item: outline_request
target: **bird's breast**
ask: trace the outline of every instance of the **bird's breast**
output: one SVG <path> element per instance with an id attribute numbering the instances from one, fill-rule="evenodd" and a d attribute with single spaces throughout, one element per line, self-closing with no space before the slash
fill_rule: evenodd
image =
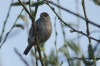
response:
<path id="1" fill-rule="evenodd" d="M 41 23 L 40 27 L 38 27 L 38 38 L 40 42 L 40 43 L 45 42 L 49 39 L 50 36 L 52 31 L 52 27 L 51 22 L 44 22 L 46 23 Z"/>

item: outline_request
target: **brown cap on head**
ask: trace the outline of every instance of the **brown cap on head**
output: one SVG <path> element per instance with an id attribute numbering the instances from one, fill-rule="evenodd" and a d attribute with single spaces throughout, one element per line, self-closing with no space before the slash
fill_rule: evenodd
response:
<path id="1" fill-rule="evenodd" d="M 45 17 L 49 16 L 48 13 L 44 12 L 43 13 L 42 12 L 40 16 L 45 16 Z"/>

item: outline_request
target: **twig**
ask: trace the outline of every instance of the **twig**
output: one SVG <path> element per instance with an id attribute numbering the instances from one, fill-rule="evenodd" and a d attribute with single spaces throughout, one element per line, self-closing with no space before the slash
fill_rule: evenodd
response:
<path id="1" fill-rule="evenodd" d="M 55 3 L 51 1 L 46 1 L 49 2 L 51 4 L 56 6 L 57 7 L 58 7 L 63 10 L 67 12 L 80 18 L 87 21 L 89 23 L 99 28 L 100 28 L 100 25 L 99 25 L 94 22 L 90 20 L 85 19 L 85 18 L 80 15 L 73 12 L 63 7 L 58 5 Z M 33 2 L 31 6 L 33 7 L 37 5 L 43 5 L 45 1 L 40 1 L 38 2 L 33 3 L 35 2 Z M 13 3 L 12 5 L 14 6 L 18 5 L 20 6 L 19 2 L 18 4 Z M 25 4 L 26 5 L 30 3 L 28 2 L 23 2 L 23 4 Z M 14 5 L 14 4 L 15 4 L 16 5 Z"/>
<path id="2" fill-rule="evenodd" d="M 86 30 L 88 37 L 89 43 L 91 44 L 90 34 L 89 29 L 89 24 L 86 20 L 86 24 L 87 30 Z M 85 19 L 89 20 L 88 19 L 86 13 L 84 2 L 84 0 L 82 0 L 82 4 L 85 17 Z"/>
<path id="3" fill-rule="evenodd" d="M 64 42 L 66 42 L 66 40 L 64 28 L 62 21 L 60 20 L 61 27 L 63 35 Z M 60 16 L 59 16 L 62 20 L 61 10 L 58 6 L 58 11 Z M 68 47 L 66 45 L 66 50 L 68 54 L 69 58 L 70 57 L 69 50 L 68 52 Z M 71 66 L 70 60 L 68 58 L 67 56 L 67 58 L 69 66 Z M 60 6 L 60 4 L 59 0 L 57 0 L 58 5 Z"/>
<path id="4" fill-rule="evenodd" d="M 31 55 L 30 56 L 32 64 L 32 66 L 34 66 L 36 64 L 33 58 L 33 55 L 36 59 L 37 57 L 34 51 L 32 49 L 31 51 Z M 37 64 L 36 66 L 38 66 Z"/>
<path id="5" fill-rule="evenodd" d="M 18 16 L 15 21 L 13 25 L 9 31 L 7 32 L 5 37 L 4 40 L 0 46 L 0 50 L 1 48 L 5 42 L 9 34 L 10 34 L 14 27 L 19 17 L 20 16 Z M 21 10 L 20 14 L 23 12 L 23 8 L 22 11 Z"/>
<path id="6" fill-rule="evenodd" d="M 1 44 L 3 34 L 5 31 L 5 27 L 8 20 L 11 9 L 11 5 L 13 2 L 13 0 L 12 0 L 8 10 L 8 12 L 5 20 L 4 23 L 1 35 L 0 36 L 0 42 Z"/>
<path id="7" fill-rule="evenodd" d="M 97 42 L 93 49 L 94 51 L 95 52 L 98 48 L 100 44 L 99 42 Z M 100 39 L 100 38 L 99 37 L 99 39 Z"/>
<path id="8" fill-rule="evenodd" d="M 89 23 L 99 28 L 100 28 L 100 25 L 99 25 L 92 21 L 86 19 L 78 14 L 75 13 L 67 9 L 56 4 L 51 1 L 48 1 L 49 3 L 58 7 L 65 11 L 70 13 L 71 14 L 81 18 L 81 19 L 85 20 Z"/>
<path id="9" fill-rule="evenodd" d="M 35 36 L 37 48 L 38 52 L 40 57 L 41 65 L 44 66 L 44 65 L 41 53 L 39 45 L 38 37 L 36 28 L 35 21 L 36 20 L 32 21 L 32 25 L 34 28 L 35 32 Z M 34 19 L 35 19 L 38 7 L 38 4 L 35 8 Z"/>
<path id="10" fill-rule="evenodd" d="M 35 33 L 34 31 L 35 35 L 35 38 L 38 51 L 41 63 L 42 66 L 44 66 L 44 63 L 43 62 L 41 53 L 39 45 L 38 37 L 36 27 L 35 23 L 35 19 L 38 7 L 38 4 L 35 8 L 35 12 L 33 17 L 31 14 L 24 5 L 20 0 L 18 0 L 23 7 L 30 17 L 32 22 L 32 25 L 34 28 Z"/>
<path id="11" fill-rule="evenodd" d="M 59 20 L 61 20 L 64 24 L 75 32 L 77 32 L 87 37 L 89 36 L 81 31 L 79 31 L 75 29 L 65 22 L 61 19 L 52 6 L 50 6 L 46 1 L 46 3 L 56 15 L 57 16 Z M 100 42 L 100 40 L 98 40 L 90 36 L 91 39 L 96 41 L 99 42 Z"/>
<path id="12" fill-rule="evenodd" d="M 30 14 L 32 10 L 31 9 L 31 0 L 29 0 L 29 4 Z"/>
<path id="13" fill-rule="evenodd" d="M 88 37 L 89 44 L 91 44 L 91 45 L 88 46 L 88 50 L 88 54 L 90 58 L 93 57 L 94 58 L 93 61 L 94 65 L 96 66 L 96 60 L 94 54 L 93 48 L 89 48 L 91 46 L 92 46 L 92 43 L 90 38 L 89 25 L 89 24 L 86 20 L 86 26 L 87 30 L 86 30 Z M 88 19 L 86 13 L 85 7 L 84 0 L 82 0 L 82 4 L 85 17 L 85 19 L 89 20 Z"/>
<path id="14" fill-rule="evenodd" d="M 79 0 L 75 0 L 76 9 L 75 7 L 76 10 L 76 13 L 80 15 L 79 10 Z M 79 53 L 76 55 L 79 56 L 83 53 L 81 53 L 80 44 L 80 38 L 78 38 L 77 43 L 78 48 L 79 46 Z M 80 26 L 80 18 L 78 17 L 76 17 L 77 21 L 77 30 L 79 30 Z M 76 66 L 81 66 L 81 61 L 79 60 L 77 60 Z M 81 37 L 80 36 L 80 35 L 81 34 L 77 33 L 77 37 Z"/>
<path id="15" fill-rule="evenodd" d="M 14 48 L 14 50 L 15 52 L 24 63 L 26 66 L 29 66 L 28 62 L 23 58 L 16 48 Z"/>
<path id="16" fill-rule="evenodd" d="M 34 20 L 35 20 L 31 14 L 28 10 L 20 0 L 18 0 L 19 2 L 23 7 L 28 14 L 31 19 Z"/>
<path id="17" fill-rule="evenodd" d="M 38 66 L 38 61 L 37 57 L 36 57 L 35 56 L 36 62 L 36 66 Z M 37 56 L 37 49 L 35 46 L 35 55 Z"/>
<path id="18" fill-rule="evenodd" d="M 54 20 L 55 23 L 54 23 L 55 35 L 55 41 L 54 41 L 56 52 L 56 57 L 58 58 L 57 46 L 57 35 L 58 35 L 56 27 L 57 27 L 56 24 L 56 16 L 55 18 L 55 22 Z"/>
<path id="19" fill-rule="evenodd" d="M 76 13 L 79 14 L 79 0 L 75 0 L 76 6 Z M 80 20 L 80 18 L 76 17 L 77 19 L 77 30 L 79 30 Z M 80 46 L 80 39 L 78 37 L 78 46 Z M 81 36 L 79 35 L 81 34 L 77 33 L 77 37 Z"/>
<path id="20" fill-rule="evenodd" d="M 82 60 L 82 58 L 73 57 L 75 58 L 72 59 L 77 59 Z M 95 58 L 93 58 L 84 58 L 86 59 L 90 59 L 88 60 L 93 59 Z M 100 58 L 96 58 L 94 59 L 99 60 Z"/>
<path id="21" fill-rule="evenodd" d="M 78 39 L 84 36 L 85 35 L 81 35 L 77 37 L 72 39 L 74 42 L 77 38 Z M 91 34 L 95 33 L 99 33 L 100 31 L 95 30 L 90 32 Z M 99 40 L 100 40 L 100 39 L 99 38 Z"/>

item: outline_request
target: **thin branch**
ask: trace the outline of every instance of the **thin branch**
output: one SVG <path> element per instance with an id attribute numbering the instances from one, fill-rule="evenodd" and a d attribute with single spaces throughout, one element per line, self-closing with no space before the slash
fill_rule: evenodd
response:
<path id="1" fill-rule="evenodd" d="M 11 9 L 11 5 L 13 2 L 13 0 L 12 0 L 8 10 L 8 12 L 5 20 L 4 23 L 1 35 L 0 36 L 0 42 L 1 44 L 3 34 L 5 31 L 5 27 L 8 20 Z"/>
<path id="2" fill-rule="evenodd" d="M 14 50 L 15 52 L 24 63 L 26 66 L 30 66 L 27 61 L 23 58 L 16 48 L 14 48 Z"/>
<path id="3" fill-rule="evenodd" d="M 93 57 L 94 58 L 93 61 L 94 65 L 96 66 L 96 60 L 94 54 L 93 48 L 89 48 L 91 46 L 89 45 L 88 47 L 88 54 L 90 58 Z M 90 44 L 91 44 L 92 47 L 92 44 L 90 37 L 89 24 L 86 20 L 86 26 L 87 30 L 86 30 L 88 37 L 89 44 Z M 82 4 L 85 17 L 85 19 L 89 20 L 88 19 L 86 13 L 84 0 L 82 0 Z M 91 51 L 90 52 L 90 50 L 91 50 Z"/>
<path id="4" fill-rule="evenodd" d="M 79 10 L 79 0 L 75 0 L 76 9 L 75 7 L 76 10 L 76 13 L 80 15 Z M 80 44 L 80 39 L 79 37 L 77 41 L 77 45 L 79 48 L 79 53 L 76 55 L 79 56 L 83 53 L 81 53 Z M 76 17 L 77 23 L 77 30 L 79 30 L 80 26 L 80 18 L 78 17 Z M 81 66 L 81 61 L 79 60 L 77 60 L 76 66 Z M 77 33 L 77 37 L 81 36 L 79 35 L 81 34 Z"/>
<path id="5" fill-rule="evenodd" d="M 19 2 L 23 7 L 28 14 L 31 19 L 35 20 L 31 14 L 28 10 L 20 0 L 18 0 Z"/>
<path id="6" fill-rule="evenodd" d="M 63 35 L 64 42 L 66 42 L 66 40 L 64 28 L 63 24 L 61 20 L 59 20 L 60 22 L 62 31 L 60 31 L 64 34 Z M 59 16 L 62 20 L 61 10 L 59 7 L 58 10 L 60 16 Z M 70 60 L 68 58 L 67 56 L 67 58 L 69 66 L 71 66 Z M 69 57 L 70 57 L 69 50 L 68 52 L 68 47 L 66 47 L 66 51 L 67 51 Z M 61 1 L 57 0 L 58 5 L 60 6 L 60 2 Z"/>
<path id="7" fill-rule="evenodd" d="M 41 51 L 39 45 L 38 36 L 35 23 L 35 20 L 32 20 L 32 26 L 33 26 L 35 31 L 33 32 L 35 32 L 35 36 L 37 48 L 39 55 L 41 63 L 42 66 L 44 66 L 43 59 L 42 58 Z M 35 8 L 34 19 L 35 19 L 38 7 L 38 4 Z M 39 0 L 37 0 L 37 1 L 38 1 Z"/>
<path id="8" fill-rule="evenodd" d="M 55 18 L 54 25 L 55 33 L 54 31 L 55 35 L 55 41 L 54 42 L 55 46 L 56 58 L 55 60 L 58 62 L 58 57 L 57 44 L 57 38 L 58 34 L 57 30 L 56 17 Z M 44 58 L 45 58 L 45 57 L 44 56 Z M 47 60 L 47 59 L 46 58 L 46 60 Z"/>
<path id="9" fill-rule="evenodd" d="M 18 16 L 15 21 L 13 25 L 9 31 L 7 32 L 5 37 L 4 40 L 0 46 L 0 50 L 1 48 L 5 42 L 8 37 L 9 33 L 10 34 L 14 27 L 16 23 L 19 18 L 19 16 Z M 20 15 L 23 11 L 23 8 L 20 13 Z"/>
<path id="10" fill-rule="evenodd" d="M 85 18 L 80 15 L 73 12 L 63 7 L 58 5 L 55 3 L 51 1 L 46 1 L 53 5 L 55 5 L 55 6 L 60 8 L 61 9 L 67 12 L 80 18 L 87 21 L 89 23 L 99 28 L 100 28 L 100 25 L 99 25 L 94 22 L 90 20 L 85 19 Z M 37 5 L 42 5 L 46 2 L 44 1 L 41 1 L 37 2 L 34 3 L 33 1 L 31 6 L 33 7 Z M 30 3 L 28 2 L 23 2 L 23 4 L 27 5 L 28 4 Z M 19 2 L 18 4 L 15 5 L 15 6 L 18 5 L 20 6 Z M 12 5 L 14 6 L 14 3 Z"/>
<path id="11" fill-rule="evenodd" d="M 84 36 L 85 35 L 81 35 L 77 37 L 72 39 L 74 41 Z M 90 32 L 92 34 L 96 33 L 100 33 L 100 31 L 95 30 Z M 99 40 L 100 40 L 100 39 L 99 38 Z"/>
<path id="12" fill-rule="evenodd" d="M 99 42 L 97 42 L 93 49 L 94 51 L 95 52 L 98 48 L 100 44 Z M 99 39 L 100 39 L 100 38 L 99 37 Z"/>
<path id="13" fill-rule="evenodd" d="M 31 0 L 29 0 L 29 4 L 30 14 L 32 10 L 31 9 Z"/>
<path id="14" fill-rule="evenodd" d="M 35 50 L 31 50 L 31 55 L 30 56 L 32 64 L 32 66 L 34 66 L 36 64 L 34 58 L 33 60 L 33 55 L 36 59 L 37 57 L 34 51 Z M 38 66 L 37 64 L 36 66 Z"/>
<path id="15" fill-rule="evenodd" d="M 77 59 L 82 60 L 82 58 L 75 57 L 72 59 Z M 90 59 L 88 60 L 93 59 L 95 59 L 93 58 L 84 58 L 86 59 Z M 100 58 L 94 58 L 97 60 L 100 60 Z"/>
<path id="16" fill-rule="evenodd" d="M 37 57 L 36 57 L 35 56 L 36 62 L 36 66 L 38 66 L 38 61 Z M 35 55 L 37 56 L 37 51 L 36 46 L 35 49 Z"/>
<path id="17" fill-rule="evenodd" d="M 79 0 L 75 0 L 76 6 L 76 13 L 79 14 Z M 76 17 L 77 19 L 77 30 L 79 30 L 80 20 L 80 18 Z M 78 46 L 80 46 L 80 39 L 78 37 Z M 81 36 L 79 35 L 81 34 L 77 33 L 77 37 Z"/>
<path id="18" fill-rule="evenodd" d="M 89 23 L 99 28 L 100 28 L 100 25 L 99 25 L 92 21 L 86 19 L 78 14 L 75 13 L 63 7 L 56 4 L 51 1 L 48 1 L 49 3 L 58 7 L 65 11 L 70 13 L 71 14 L 81 18 L 81 19 L 85 20 Z"/>
<path id="19" fill-rule="evenodd" d="M 71 29 L 73 30 L 71 31 L 77 32 L 87 37 L 89 36 L 81 31 L 79 31 L 75 29 L 68 24 L 64 21 L 61 19 L 52 6 L 50 6 L 46 1 L 47 6 L 48 5 L 58 18 L 60 20 L 68 27 Z M 99 42 L 100 42 L 100 40 L 98 40 L 90 36 L 91 39 L 96 41 Z"/>
<path id="20" fill-rule="evenodd" d="M 89 28 L 89 24 L 86 20 L 86 24 L 87 30 L 86 31 L 88 36 L 89 44 L 91 44 L 90 33 Z M 88 19 L 86 13 L 85 7 L 84 0 L 82 0 L 82 4 L 85 17 L 85 19 L 89 20 Z"/>
<path id="21" fill-rule="evenodd" d="M 24 5 L 20 0 L 18 0 L 23 7 L 30 17 L 31 18 L 33 29 L 34 27 L 35 38 L 38 51 L 41 63 L 42 66 L 44 66 L 44 65 L 41 53 L 39 45 L 38 37 L 36 27 L 35 23 L 35 19 L 38 7 L 38 4 L 35 8 L 35 12 L 33 17 L 32 15 Z"/>

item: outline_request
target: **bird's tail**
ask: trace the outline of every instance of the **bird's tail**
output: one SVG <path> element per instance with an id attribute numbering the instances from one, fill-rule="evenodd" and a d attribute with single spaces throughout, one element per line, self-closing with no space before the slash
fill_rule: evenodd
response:
<path id="1" fill-rule="evenodd" d="M 32 47 L 34 45 L 28 45 L 23 54 L 27 55 Z"/>

